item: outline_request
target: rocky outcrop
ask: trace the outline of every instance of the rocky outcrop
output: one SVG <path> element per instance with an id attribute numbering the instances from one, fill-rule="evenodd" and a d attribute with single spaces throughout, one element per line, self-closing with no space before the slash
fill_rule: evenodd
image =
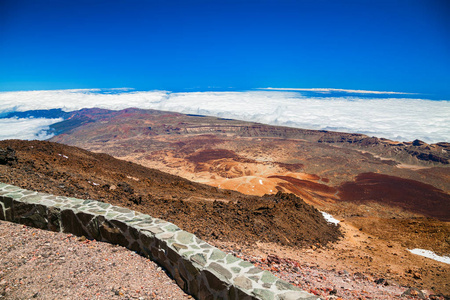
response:
<path id="1" fill-rule="evenodd" d="M 318 297 L 301 290 L 278 278 L 268 271 L 264 271 L 245 261 L 224 252 L 199 239 L 194 235 L 179 228 L 174 224 L 134 211 L 102 202 L 50 195 L 21 189 L 15 186 L 0 183 L 0 220 L 5 220 L 49 230 L 69 233 L 115 244 L 119 244 L 150 258 L 162 266 L 174 278 L 178 285 L 188 293 L 199 299 L 318 299 Z"/>
<path id="2" fill-rule="evenodd" d="M 445 165 L 450 163 L 450 155 L 448 151 L 448 143 L 428 144 L 422 141 L 418 140 L 411 142 L 397 142 L 382 138 L 370 137 L 364 135 L 354 134 L 343 134 L 331 133 L 318 139 L 318 143 L 327 143 L 360 148 L 373 153 L 398 160 L 405 163 L 428 163 L 434 165 L 443 164 Z"/>
<path id="3" fill-rule="evenodd" d="M 2 148 L 0 148 L 0 164 L 3 165 L 12 165 L 17 162 L 17 158 L 14 149 L 8 147 L 4 149 Z"/>

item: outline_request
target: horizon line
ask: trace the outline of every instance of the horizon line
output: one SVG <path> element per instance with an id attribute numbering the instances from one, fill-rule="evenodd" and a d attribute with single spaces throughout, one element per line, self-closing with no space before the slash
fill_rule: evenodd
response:
<path id="1" fill-rule="evenodd" d="M 258 88 L 256 89 L 265 90 L 271 90 L 292 91 L 302 91 L 319 92 L 323 93 L 338 92 L 355 93 L 364 94 L 387 94 L 408 95 L 420 95 L 421 93 L 396 92 L 392 91 L 382 91 L 362 90 L 348 89 L 326 88 L 280 88 L 268 87 L 266 88 Z"/>

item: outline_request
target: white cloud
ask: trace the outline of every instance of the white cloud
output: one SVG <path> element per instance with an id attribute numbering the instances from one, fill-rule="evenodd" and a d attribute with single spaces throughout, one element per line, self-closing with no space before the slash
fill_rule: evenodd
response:
<path id="1" fill-rule="evenodd" d="M 62 118 L 56 119 L 34 118 L 9 118 L 5 119 L 0 119 L 0 140 L 12 139 L 35 140 L 43 140 L 51 138 L 53 135 L 46 132 L 49 129 L 49 125 L 59 122 L 63 120 Z"/>
<path id="2" fill-rule="evenodd" d="M 0 93 L 0 113 L 3 111 L 22 111 L 44 109 L 60 108 L 66 111 L 71 111 L 83 108 L 91 108 L 95 107 L 109 109 L 118 110 L 133 107 L 152 108 L 144 103 L 148 102 L 159 101 L 168 93 L 164 91 L 144 92 L 118 93 L 109 94 L 95 93 L 102 91 L 99 89 L 74 89 L 72 90 L 52 90 L 34 91 L 6 92 Z"/>
<path id="3" fill-rule="evenodd" d="M 61 108 L 66 111 L 70 111 L 88 107 L 97 107 L 116 110 L 131 107 L 163 110 L 194 114 L 200 114 L 258 122 L 276 125 L 282 125 L 301 128 L 363 133 L 372 136 L 382 137 L 402 141 L 423 140 L 427 142 L 450 142 L 450 101 L 434 101 L 423 99 L 386 98 L 330 97 L 305 97 L 297 92 L 283 91 L 212 92 L 171 93 L 166 91 L 128 92 L 108 94 L 98 93 L 98 90 L 57 90 L 51 91 L 8 92 L 0 93 L 0 113 L 7 111 L 22 111 L 40 109 Z"/>

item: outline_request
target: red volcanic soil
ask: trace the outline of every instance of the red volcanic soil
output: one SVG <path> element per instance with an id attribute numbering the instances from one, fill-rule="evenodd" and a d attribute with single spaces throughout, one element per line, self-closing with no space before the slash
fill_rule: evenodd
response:
<path id="1" fill-rule="evenodd" d="M 201 163 L 206 162 L 212 160 L 214 160 L 226 158 L 238 158 L 238 155 L 234 152 L 229 150 L 223 149 L 205 149 L 207 150 L 200 151 L 191 155 L 187 157 L 187 159 L 193 162 Z"/>
<path id="2" fill-rule="evenodd" d="M 299 163 L 291 164 L 286 163 L 276 162 L 277 165 L 287 170 L 287 171 L 296 172 L 304 168 L 304 165 Z M 317 180 L 321 178 L 316 175 L 311 175 L 317 177 L 317 179 L 313 179 L 313 180 Z"/>
<path id="3" fill-rule="evenodd" d="M 335 193 L 336 189 L 333 187 L 311 181 L 298 179 L 288 176 L 281 176 L 273 175 L 275 176 L 270 176 L 267 178 L 276 178 L 284 180 L 292 184 L 297 187 L 304 188 L 315 191 L 319 192 L 330 193 Z M 316 176 L 318 180 L 320 177 Z"/>
<path id="4" fill-rule="evenodd" d="M 450 221 L 450 195 L 439 189 L 427 184 L 412 180 L 382 174 L 370 173 L 364 173 L 357 176 L 354 182 L 347 182 L 339 187 L 339 198 L 345 201 L 360 203 L 374 201 L 381 203 L 398 206 L 410 211 L 423 214 L 427 216 L 436 218 L 443 221 Z"/>

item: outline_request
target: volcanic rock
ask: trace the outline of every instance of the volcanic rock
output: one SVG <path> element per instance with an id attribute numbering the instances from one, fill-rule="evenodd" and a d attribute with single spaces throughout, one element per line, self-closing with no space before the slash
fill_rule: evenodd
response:
<path id="1" fill-rule="evenodd" d="M 0 148 L 0 164 L 5 165 L 11 165 L 17 162 L 17 157 L 16 157 L 14 149 L 10 148 L 11 147 L 7 147 L 5 148 Z"/>

